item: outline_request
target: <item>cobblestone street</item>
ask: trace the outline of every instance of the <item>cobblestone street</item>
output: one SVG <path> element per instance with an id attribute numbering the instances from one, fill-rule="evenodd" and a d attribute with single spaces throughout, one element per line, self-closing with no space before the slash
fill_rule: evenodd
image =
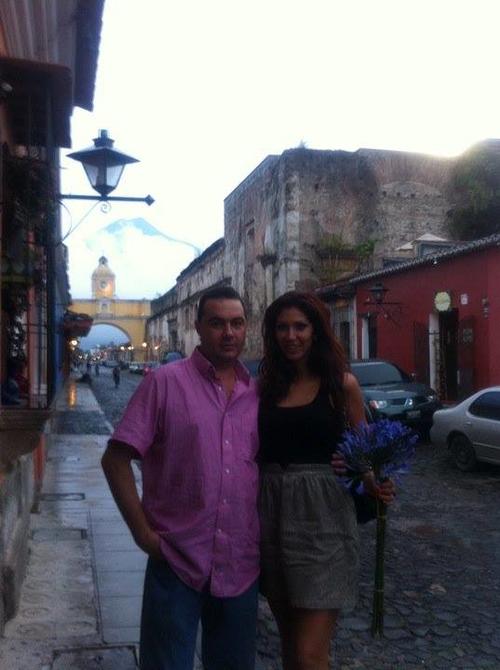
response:
<path id="1" fill-rule="evenodd" d="M 500 468 L 484 466 L 474 473 L 461 473 L 449 462 L 445 453 L 438 452 L 430 444 L 419 445 L 412 471 L 401 483 L 397 501 L 390 510 L 386 554 L 386 605 L 385 632 L 383 640 L 373 640 L 369 634 L 374 556 L 374 523 L 362 527 L 362 564 L 360 601 L 356 610 L 341 619 L 333 656 L 342 670 L 415 670 L 419 668 L 448 669 L 500 668 L 500 634 L 497 623 L 500 618 L 500 527 L 494 511 L 500 507 Z M 93 390 L 109 422 L 115 425 L 132 391 L 142 378 L 124 371 L 120 388 L 115 392 L 109 370 L 104 370 L 98 378 L 93 377 Z M 264 665 L 269 670 L 279 670 L 277 629 L 266 605 L 262 601 L 259 625 L 259 652 Z"/>

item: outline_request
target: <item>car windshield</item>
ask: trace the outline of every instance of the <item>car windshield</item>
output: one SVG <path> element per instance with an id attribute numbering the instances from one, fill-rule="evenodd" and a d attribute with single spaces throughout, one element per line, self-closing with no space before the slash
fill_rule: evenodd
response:
<path id="1" fill-rule="evenodd" d="M 367 362 L 365 363 L 353 363 L 351 367 L 352 372 L 355 376 L 361 386 L 370 386 L 388 384 L 407 381 L 402 372 L 395 366 L 389 363 L 383 362 Z"/>

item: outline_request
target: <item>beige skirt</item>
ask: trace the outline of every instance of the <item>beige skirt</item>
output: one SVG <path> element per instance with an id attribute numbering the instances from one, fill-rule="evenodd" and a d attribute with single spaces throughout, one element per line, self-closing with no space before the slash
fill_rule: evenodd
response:
<path id="1" fill-rule="evenodd" d="M 269 464 L 262 467 L 259 506 L 261 530 L 261 591 L 267 598 L 287 601 L 292 607 L 312 609 L 338 609 L 349 610 L 354 607 L 357 599 L 359 560 L 359 541 L 356 517 L 352 497 L 338 481 L 330 465 L 309 464 L 291 465 L 284 469 L 279 464 Z"/>

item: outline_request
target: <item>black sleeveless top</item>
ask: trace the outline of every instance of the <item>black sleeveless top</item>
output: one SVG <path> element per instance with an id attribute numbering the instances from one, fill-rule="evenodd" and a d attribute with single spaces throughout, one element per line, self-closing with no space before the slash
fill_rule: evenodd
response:
<path id="1" fill-rule="evenodd" d="M 330 463 L 331 457 L 345 429 L 345 420 L 344 413 L 332 407 L 328 393 L 320 389 L 314 400 L 306 405 L 295 407 L 280 407 L 276 405 L 266 405 L 261 402 L 259 409 L 259 436 L 260 440 L 259 463 L 278 463 L 285 467 L 290 464 L 301 464 L 306 463 L 325 464 Z"/>

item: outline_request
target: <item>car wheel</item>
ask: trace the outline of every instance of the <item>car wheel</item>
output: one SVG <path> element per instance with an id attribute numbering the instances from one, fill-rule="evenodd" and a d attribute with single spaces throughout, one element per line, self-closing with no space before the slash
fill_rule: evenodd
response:
<path id="1" fill-rule="evenodd" d="M 475 469 L 477 462 L 475 451 L 469 439 L 464 435 L 454 435 L 450 442 L 450 448 L 455 465 L 462 471 L 466 472 Z"/>

